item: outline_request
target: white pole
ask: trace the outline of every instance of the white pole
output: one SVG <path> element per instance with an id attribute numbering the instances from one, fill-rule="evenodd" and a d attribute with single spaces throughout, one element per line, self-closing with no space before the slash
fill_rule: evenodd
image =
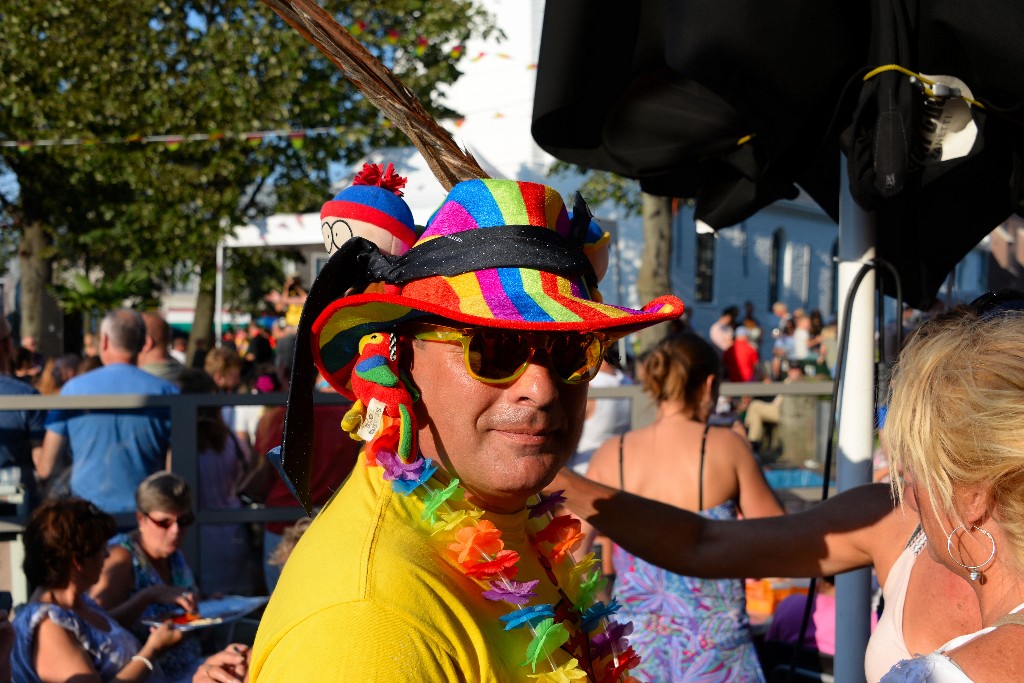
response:
<path id="1" fill-rule="evenodd" d="M 609 227 L 609 231 L 611 235 L 609 248 L 614 259 L 614 273 L 616 304 L 620 306 L 627 306 L 628 304 L 623 294 L 622 253 L 620 234 L 617 223 L 612 223 Z M 618 342 L 618 348 L 620 363 L 623 370 L 628 369 L 627 362 L 627 348 L 626 337 L 622 337 Z"/>
<path id="2" fill-rule="evenodd" d="M 874 363 L 875 274 L 870 272 L 862 281 L 853 302 L 843 382 L 841 388 L 841 406 L 837 464 L 837 488 L 841 491 L 869 482 L 873 444 L 875 382 Z M 864 569 L 837 576 L 836 641 L 838 645 L 834 662 L 835 680 L 857 683 L 865 681 L 863 660 L 870 629 L 870 570 Z M 865 262 L 875 257 L 875 217 L 857 205 L 850 194 L 846 160 L 844 156 L 841 160 L 839 241 L 839 321 L 844 319 L 847 294 L 854 278 Z"/>
<path id="3" fill-rule="evenodd" d="M 215 345 L 220 347 L 223 325 L 223 303 L 224 253 L 225 247 L 223 241 L 217 243 L 216 252 L 215 287 L 215 309 L 214 313 L 215 333 Z"/>

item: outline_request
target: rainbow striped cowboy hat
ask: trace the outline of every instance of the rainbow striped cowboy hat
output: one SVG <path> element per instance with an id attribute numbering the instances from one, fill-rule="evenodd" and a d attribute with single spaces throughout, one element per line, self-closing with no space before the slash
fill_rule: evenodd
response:
<path id="1" fill-rule="evenodd" d="M 598 274 L 607 265 L 607 239 L 598 231 L 584 202 L 577 197 L 571 217 L 556 190 L 540 184 L 507 180 L 465 180 L 454 187 L 410 250 L 399 256 L 383 254 L 376 244 L 360 237 L 351 237 L 335 251 L 309 291 L 297 332 L 282 446 L 268 454 L 308 513 L 313 509 L 308 491 L 314 426 L 312 398 L 314 363 L 334 389 L 352 399 L 350 380 L 360 341 L 366 334 L 385 331 L 407 321 L 430 316 L 475 326 L 544 331 L 602 331 L 612 340 L 647 326 L 677 318 L 683 313 L 683 303 L 674 296 L 661 296 L 639 310 L 603 304 L 597 288 Z"/>
<path id="2" fill-rule="evenodd" d="M 556 190 L 541 184 L 508 180 L 487 179 L 463 181 L 454 187 L 407 255 L 396 259 L 381 259 L 369 269 L 388 284 L 371 286 L 367 292 L 337 299 L 321 313 L 312 326 L 312 350 L 316 365 L 333 388 L 351 397 L 349 381 L 361 337 L 426 315 L 470 325 L 525 330 L 602 331 L 614 339 L 653 324 L 677 318 L 683 311 L 683 303 L 674 296 L 661 296 L 639 310 L 602 303 L 593 268 L 584 248 L 585 234 L 591 224 L 590 214 L 581 200 L 572 220 Z"/>

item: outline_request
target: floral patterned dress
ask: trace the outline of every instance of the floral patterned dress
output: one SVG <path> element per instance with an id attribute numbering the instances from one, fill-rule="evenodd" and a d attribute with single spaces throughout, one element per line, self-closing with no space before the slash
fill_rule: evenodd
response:
<path id="1" fill-rule="evenodd" d="M 613 555 L 616 577 L 614 596 L 622 606 L 617 618 L 621 621 L 633 621 L 634 629 L 629 642 L 642 657 L 641 665 L 632 672 L 638 679 L 659 682 L 764 682 L 764 677 L 752 642 L 746 607 L 744 582 L 736 579 L 710 580 L 678 575 L 650 564 L 615 545 Z M 736 520 L 736 506 L 732 500 L 699 513 L 705 518 L 720 520 Z"/>

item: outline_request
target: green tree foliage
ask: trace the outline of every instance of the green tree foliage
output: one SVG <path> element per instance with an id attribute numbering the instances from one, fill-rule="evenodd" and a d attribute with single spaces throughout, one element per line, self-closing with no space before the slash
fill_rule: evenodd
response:
<path id="1" fill-rule="evenodd" d="M 225 306 L 230 310 L 276 315 L 273 305 L 265 300 L 265 296 L 273 289 L 280 290 L 286 277 L 282 262 L 282 258 L 292 262 L 304 262 L 302 251 L 287 249 L 274 250 L 245 248 L 225 250 L 225 271 L 245 275 L 225 278 L 223 291 Z"/>
<path id="2" fill-rule="evenodd" d="M 58 283 L 53 288 L 58 303 L 61 309 L 68 313 L 80 313 L 86 319 L 101 319 L 105 312 L 126 304 L 146 309 L 155 308 L 160 304 L 155 298 L 148 298 L 140 293 L 151 292 L 153 286 L 143 274 L 137 271 L 124 271 L 112 277 L 105 277 L 99 282 L 94 282 L 81 273 L 75 273 L 68 276 L 65 283 Z"/>
<path id="3" fill-rule="evenodd" d="M 578 190 L 590 205 L 594 206 L 607 202 L 611 202 L 620 208 L 625 216 L 636 216 L 641 214 L 642 208 L 641 192 L 638 181 L 622 177 L 607 171 L 589 170 L 557 159 L 548 170 L 548 176 L 576 174 L 584 174 L 584 179 Z"/>
<path id="4" fill-rule="evenodd" d="M 406 142 L 314 47 L 258 0 L 12 0 L 0 6 L 0 140 L 82 139 L 88 144 L 0 148 L 0 176 L 17 180 L 0 184 L 0 224 L 20 234 L 43 230 L 45 247 L 22 248 L 22 276 L 76 271 L 101 290 L 103 279 L 134 272 L 132 281 L 151 290 L 200 272 L 205 294 L 212 290 L 215 244 L 232 226 L 267 213 L 316 210 L 329 196 L 329 166 L 352 163 L 373 147 Z M 417 94 L 438 118 L 453 114 L 438 105 L 437 87 L 459 77 L 450 48 L 495 30 L 486 15 L 469 0 L 337 0 L 324 3 L 343 26 L 360 26 L 359 38 Z M 299 145 L 283 136 L 251 144 L 234 134 L 246 131 L 326 127 L 336 128 L 334 134 L 310 136 Z M 176 145 L 106 142 L 148 135 L 183 135 L 210 132 L 220 139 Z"/>
<path id="5" fill-rule="evenodd" d="M 644 238 L 643 253 L 638 271 L 636 284 L 638 297 L 641 301 L 647 301 L 671 292 L 672 214 L 672 200 L 664 197 L 657 197 L 641 192 L 639 181 L 622 177 L 606 171 L 593 171 L 562 161 L 556 161 L 549 170 L 548 175 L 583 174 L 584 179 L 578 190 L 593 207 L 608 201 L 620 208 L 625 216 L 642 216 Z M 668 333 L 668 325 L 663 324 L 640 331 L 635 336 L 634 353 L 638 356 L 655 346 Z"/>

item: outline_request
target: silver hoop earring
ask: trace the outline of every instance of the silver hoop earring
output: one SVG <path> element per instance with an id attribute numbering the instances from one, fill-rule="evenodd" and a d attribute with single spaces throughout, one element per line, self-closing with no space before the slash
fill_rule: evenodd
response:
<path id="1" fill-rule="evenodd" d="M 972 526 L 972 531 L 977 530 L 987 537 L 990 542 L 992 547 L 989 557 L 982 563 L 975 565 L 966 565 L 955 557 L 953 553 L 953 538 L 958 530 L 963 529 L 966 534 L 971 535 L 962 524 L 954 529 L 948 534 L 947 541 L 947 550 L 952 560 L 957 564 L 969 572 L 969 577 L 971 581 L 977 581 L 981 574 L 981 569 L 990 563 L 994 558 L 996 550 L 996 544 L 991 533 L 980 527 Z"/>

